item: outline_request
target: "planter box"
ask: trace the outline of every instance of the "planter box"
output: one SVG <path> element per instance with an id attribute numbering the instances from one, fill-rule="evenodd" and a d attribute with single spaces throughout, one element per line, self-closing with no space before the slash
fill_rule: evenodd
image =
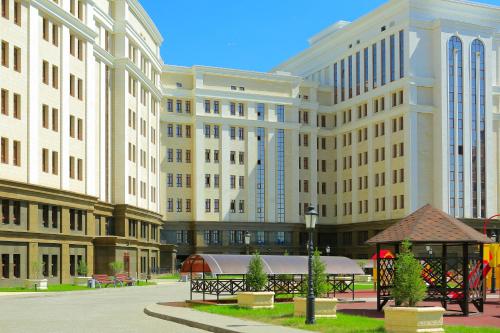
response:
<path id="1" fill-rule="evenodd" d="M 442 307 L 417 307 L 413 308 L 407 307 L 384 307 L 385 319 L 385 328 L 387 333 L 410 333 L 441 332 L 445 332 L 443 328 L 443 315 L 445 311 Z"/>
<path id="2" fill-rule="evenodd" d="M 92 279 L 92 277 L 74 277 L 73 284 L 73 285 L 78 286 L 83 286 L 87 287 L 88 285 L 88 281 Z"/>
<path id="3" fill-rule="evenodd" d="M 315 317 L 320 318 L 336 318 L 336 311 L 338 300 L 335 298 L 315 298 Z M 294 317 L 306 317 L 307 298 L 294 298 Z"/>
<path id="4" fill-rule="evenodd" d="M 274 292 L 241 292 L 237 294 L 237 298 L 238 306 L 246 308 L 256 309 L 263 308 L 274 308 Z"/>
<path id="5" fill-rule="evenodd" d="M 26 289 L 34 289 L 36 284 L 37 291 L 38 290 L 47 290 L 48 288 L 48 280 L 46 279 L 26 279 L 24 285 Z"/>
<path id="6" fill-rule="evenodd" d="M 370 275 L 355 275 L 355 282 L 372 282 L 372 276 Z"/>

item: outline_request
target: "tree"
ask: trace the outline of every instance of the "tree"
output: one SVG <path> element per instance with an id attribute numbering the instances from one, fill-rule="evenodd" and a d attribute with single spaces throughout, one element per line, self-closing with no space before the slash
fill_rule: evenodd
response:
<path id="1" fill-rule="evenodd" d="M 266 272 L 264 271 L 264 267 L 263 262 L 258 252 L 256 252 L 252 257 L 249 263 L 246 276 L 247 290 L 255 292 L 263 291 L 266 286 L 268 281 Z"/>
<path id="2" fill-rule="evenodd" d="M 112 271 L 114 275 L 121 273 L 123 270 L 124 266 L 123 262 L 116 261 L 109 263 L 109 266 Z"/>
<path id="3" fill-rule="evenodd" d="M 329 289 L 326 272 L 326 267 L 325 263 L 321 260 L 320 251 L 316 249 L 314 252 L 312 264 L 313 288 L 313 292 L 315 297 L 319 297 L 323 296 L 328 293 Z"/>
<path id="4" fill-rule="evenodd" d="M 401 245 L 401 251 L 395 260 L 394 285 L 392 292 L 395 299 L 396 306 L 404 306 L 415 307 L 418 302 L 422 301 L 425 297 L 427 289 L 424 281 L 422 277 L 422 267 L 419 261 L 416 259 L 411 251 L 411 243 L 408 241 L 404 241 Z"/>
<path id="5" fill-rule="evenodd" d="M 88 267 L 85 261 L 81 260 L 78 262 L 77 269 L 77 273 L 81 276 L 83 277 L 87 275 L 88 271 Z"/>

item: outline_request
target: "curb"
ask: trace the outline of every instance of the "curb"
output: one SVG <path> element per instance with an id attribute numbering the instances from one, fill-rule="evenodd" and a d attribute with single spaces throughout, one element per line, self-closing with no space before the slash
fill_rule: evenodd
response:
<path id="1" fill-rule="evenodd" d="M 237 331 L 206 324 L 195 321 L 177 317 L 162 313 L 157 312 L 151 309 L 149 305 L 144 308 L 144 313 L 147 315 L 155 318 L 173 322 L 178 324 L 203 330 L 215 333 L 240 333 L 240 331 Z"/>

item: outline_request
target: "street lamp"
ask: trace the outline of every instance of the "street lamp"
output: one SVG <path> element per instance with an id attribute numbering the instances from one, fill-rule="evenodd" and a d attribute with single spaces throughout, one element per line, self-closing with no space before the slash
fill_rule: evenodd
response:
<path id="1" fill-rule="evenodd" d="M 308 245 L 309 245 L 308 252 L 308 291 L 307 300 L 306 315 L 306 319 L 305 323 L 308 325 L 315 324 L 314 303 L 315 299 L 313 290 L 312 269 L 312 257 L 314 248 L 313 247 L 313 231 L 315 227 L 318 215 L 318 213 L 313 206 L 309 206 L 307 211 L 305 214 L 305 222 L 306 228 L 309 234 L 309 238 Z"/>
<path id="2" fill-rule="evenodd" d="M 491 292 L 492 294 L 496 294 L 496 271 L 495 273 L 496 267 L 493 267 L 492 271 L 491 284 Z M 493 231 L 491 234 L 491 239 L 495 244 L 497 241 L 497 236 L 495 232 Z"/>
<path id="3" fill-rule="evenodd" d="M 247 231 L 246 231 L 244 236 L 244 240 L 246 247 L 246 254 L 249 255 L 249 248 L 251 237 L 249 232 Z"/>
<path id="4" fill-rule="evenodd" d="M 329 256 L 330 254 L 331 249 L 329 245 L 327 245 L 325 249 L 326 255 Z"/>

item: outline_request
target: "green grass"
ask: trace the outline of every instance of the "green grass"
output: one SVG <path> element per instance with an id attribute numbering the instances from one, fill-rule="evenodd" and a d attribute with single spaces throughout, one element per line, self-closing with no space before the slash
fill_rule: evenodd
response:
<path id="1" fill-rule="evenodd" d="M 98 288 L 94 289 L 88 288 L 85 286 L 77 286 L 69 284 L 52 284 L 54 285 L 48 284 L 48 290 L 37 290 L 36 292 L 61 292 L 78 291 L 85 290 L 90 291 L 100 289 Z M 8 288 L 0 288 L 0 292 L 35 292 L 34 288 L 14 287 Z M 138 287 L 156 285 L 156 283 L 152 282 L 138 281 L 137 284 Z M 114 288 L 111 284 L 108 288 Z M 121 288 L 119 285 L 117 288 Z"/>
<path id="2" fill-rule="evenodd" d="M 180 275 L 177 273 L 175 274 L 167 274 L 156 277 L 156 279 L 167 280 L 178 280 L 180 279 Z"/>
<path id="3" fill-rule="evenodd" d="M 277 303 L 273 309 L 261 309 L 253 310 L 240 308 L 234 305 L 229 306 L 211 305 L 192 305 L 195 309 L 200 311 L 252 320 L 264 322 L 279 325 L 326 333 L 380 333 L 385 332 L 383 320 L 340 313 L 337 314 L 337 319 L 318 318 L 315 326 L 306 326 L 304 322 L 304 318 L 297 318 L 293 317 L 293 303 Z M 490 328 L 449 326 L 445 328 L 447 333 L 500 333 L 500 329 Z"/>

